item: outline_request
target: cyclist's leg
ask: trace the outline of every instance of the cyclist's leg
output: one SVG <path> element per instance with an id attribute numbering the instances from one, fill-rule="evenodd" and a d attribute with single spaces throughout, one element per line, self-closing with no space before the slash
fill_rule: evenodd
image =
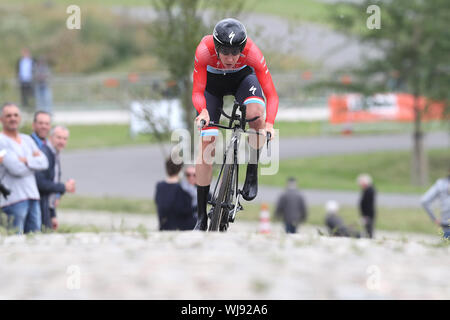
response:
<path id="1" fill-rule="evenodd" d="M 255 74 L 250 74 L 241 82 L 236 94 L 236 100 L 241 103 L 245 104 L 247 107 L 247 111 L 246 115 L 247 119 L 253 118 L 258 116 L 258 119 L 249 123 L 250 128 L 258 132 L 264 129 L 265 121 L 264 121 L 265 99 L 264 101 L 262 90 Z M 243 196 L 245 200 L 249 201 L 254 199 L 257 194 L 257 175 L 259 155 L 259 150 L 264 146 L 264 136 L 253 134 L 249 134 L 250 157 L 245 181 L 243 191 Z"/>
<path id="2" fill-rule="evenodd" d="M 201 145 L 197 156 L 196 165 L 197 192 L 198 212 L 198 218 L 197 223 L 194 229 L 197 230 L 201 230 L 205 231 L 207 228 L 207 201 L 209 193 L 210 185 L 212 178 L 212 166 L 215 154 L 215 140 L 218 133 L 218 128 L 208 128 L 201 131 Z M 210 121 L 218 122 L 220 118 L 220 111 L 223 106 L 223 98 L 214 96 L 205 90 L 205 96 L 207 104 L 207 109 L 210 117 Z"/>
<path id="3" fill-rule="evenodd" d="M 206 186 L 210 184 L 212 177 L 212 162 L 215 155 L 215 149 L 213 148 L 218 131 L 217 127 L 209 127 L 202 130 L 201 135 L 201 140 L 202 144 L 197 156 L 196 167 L 196 174 L 197 184 L 200 186 Z M 223 106 L 223 97 L 218 97 L 213 95 L 206 90 L 204 96 L 205 94 L 210 121 L 217 122 L 220 120 L 221 110 Z"/>

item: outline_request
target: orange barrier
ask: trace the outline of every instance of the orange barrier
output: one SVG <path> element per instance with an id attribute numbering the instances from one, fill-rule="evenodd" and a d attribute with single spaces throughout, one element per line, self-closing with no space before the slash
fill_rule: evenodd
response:
<path id="1" fill-rule="evenodd" d="M 119 80 L 114 78 L 108 78 L 104 80 L 104 86 L 108 88 L 118 88 L 119 86 Z"/>
<path id="2" fill-rule="evenodd" d="M 270 214 L 268 209 L 268 205 L 265 203 L 264 202 L 261 206 L 260 219 L 259 233 L 268 234 L 271 232 L 270 221 Z"/>
<path id="3" fill-rule="evenodd" d="M 390 121 L 396 121 L 409 122 L 414 121 L 414 111 L 415 101 L 414 96 L 407 94 L 401 94 L 387 93 L 385 94 L 379 94 L 369 97 L 365 97 L 359 94 L 335 95 L 331 95 L 328 102 L 330 111 L 329 123 L 373 122 L 385 120 Z M 443 118 L 444 107 L 444 103 L 433 102 L 428 105 L 426 112 L 423 113 L 422 119 L 426 121 L 429 120 L 437 120 Z M 420 97 L 418 103 L 419 109 L 423 111 L 428 103 L 424 97 Z"/>

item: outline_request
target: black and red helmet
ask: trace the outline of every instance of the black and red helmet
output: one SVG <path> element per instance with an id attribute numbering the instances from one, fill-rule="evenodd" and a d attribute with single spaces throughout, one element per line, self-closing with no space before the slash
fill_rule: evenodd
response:
<path id="1" fill-rule="evenodd" d="M 239 21 L 235 19 L 231 18 L 227 18 L 222 20 L 217 23 L 213 31 L 213 35 L 216 52 L 226 54 L 232 53 L 230 54 L 236 55 L 243 51 L 245 47 L 247 40 L 247 33 L 245 28 L 243 24 Z"/>

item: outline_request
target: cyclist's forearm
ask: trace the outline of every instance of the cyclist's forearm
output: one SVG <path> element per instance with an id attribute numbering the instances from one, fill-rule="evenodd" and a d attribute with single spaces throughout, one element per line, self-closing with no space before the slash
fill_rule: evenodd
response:
<path id="1" fill-rule="evenodd" d="M 279 99 L 277 94 L 274 88 L 270 91 L 272 92 L 268 94 L 265 92 L 269 90 L 264 90 L 264 94 L 265 94 L 267 98 L 266 109 L 266 123 L 274 124 L 278 109 Z"/>
<path id="2" fill-rule="evenodd" d="M 192 94 L 192 101 L 194 106 L 199 114 L 203 111 L 202 110 L 206 109 L 206 100 L 204 94 L 204 88 L 202 89 L 203 88 L 199 85 L 195 85 L 194 83 L 194 88 Z"/>

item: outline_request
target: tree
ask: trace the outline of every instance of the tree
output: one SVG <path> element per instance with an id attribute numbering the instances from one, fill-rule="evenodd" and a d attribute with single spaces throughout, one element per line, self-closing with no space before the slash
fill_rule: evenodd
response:
<path id="1" fill-rule="evenodd" d="M 346 15 L 334 16 L 334 23 L 339 30 L 357 34 L 362 43 L 373 49 L 370 56 L 365 57 L 363 65 L 353 70 L 358 85 L 352 88 L 366 93 L 387 90 L 398 90 L 414 95 L 414 110 L 415 116 L 413 137 L 412 178 L 413 184 L 422 185 L 427 184 L 428 174 L 426 157 L 423 143 L 424 135 L 422 124 L 423 117 L 431 101 L 443 101 L 445 111 L 443 117 L 448 120 L 449 113 L 449 104 L 450 68 L 448 56 L 450 49 L 450 30 L 447 25 L 450 20 L 450 2 L 446 0 L 394 0 L 376 1 L 372 0 L 359 4 L 352 4 Z M 373 20 L 368 7 L 375 5 L 380 8 L 380 28 L 369 29 L 369 25 Z M 426 97 L 427 105 L 424 109 L 420 107 L 420 97 Z"/>
<path id="2" fill-rule="evenodd" d="M 202 37 L 212 33 L 212 28 L 214 23 L 219 20 L 229 16 L 235 16 L 243 9 L 244 0 L 185 0 L 181 1 L 173 0 L 152 0 L 157 14 L 157 19 L 152 25 L 150 31 L 154 38 L 155 44 L 156 54 L 160 60 L 168 69 L 171 79 L 175 81 L 178 85 L 179 91 L 179 96 L 184 113 L 184 121 L 193 138 L 194 129 L 195 109 L 193 106 L 191 97 L 192 91 L 192 76 L 194 61 L 195 50 Z M 206 20 L 207 14 L 212 18 L 210 24 Z"/>

